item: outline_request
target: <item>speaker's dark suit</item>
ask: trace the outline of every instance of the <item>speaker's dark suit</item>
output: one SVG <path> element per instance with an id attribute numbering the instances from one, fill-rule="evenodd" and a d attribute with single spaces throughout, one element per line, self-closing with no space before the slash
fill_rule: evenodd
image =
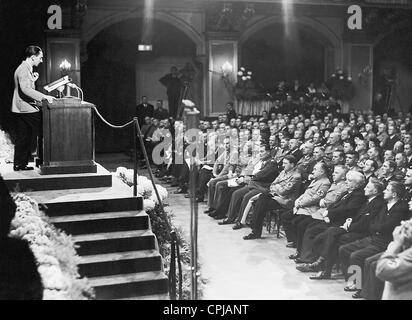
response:
<path id="1" fill-rule="evenodd" d="M 392 239 L 392 233 L 395 227 L 399 225 L 401 221 L 407 217 L 408 211 L 408 206 L 406 202 L 402 201 L 398 201 L 388 210 L 388 206 L 383 206 L 381 210 L 372 221 L 368 229 L 368 236 L 360 240 L 344 245 L 339 248 L 339 256 L 344 272 L 346 272 L 348 266 L 355 265 L 362 267 L 364 266 L 365 259 L 379 253 L 384 251 L 389 243 Z"/>

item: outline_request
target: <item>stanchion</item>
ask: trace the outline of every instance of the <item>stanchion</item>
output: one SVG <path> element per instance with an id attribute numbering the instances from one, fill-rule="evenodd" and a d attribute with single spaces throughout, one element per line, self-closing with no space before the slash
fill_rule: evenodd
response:
<path id="1" fill-rule="evenodd" d="M 172 247 L 171 256 L 171 264 L 169 274 L 169 285 L 170 287 L 169 292 L 172 300 L 176 300 L 176 257 L 179 270 L 179 299 L 182 299 L 182 282 L 183 282 L 181 261 L 180 256 L 179 243 L 175 231 L 172 230 L 172 227 L 165 212 L 162 200 L 158 192 L 151 167 L 144 143 L 139 123 L 137 117 L 135 117 L 129 122 L 120 126 L 111 124 L 101 115 L 96 107 L 94 107 L 95 112 L 104 123 L 110 127 L 116 129 L 122 129 L 128 127 L 129 125 L 133 125 L 133 135 L 134 147 L 133 158 L 134 162 L 133 183 L 133 196 L 137 197 L 137 166 L 138 148 L 139 142 L 144 156 L 148 171 L 160 208 L 161 212 L 164 216 L 167 228 L 171 236 Z"/>
<path id="2" fill-rule="evenodd" d="M 170 295 L 170 299 L 172 300 L 176 300 L 176 246 L 178 246 L 176 242 L 176 233 L 173 231 L 171 234 L 171 256 L 169 272 L 169 279 Z"/>
<path id="3" fill-rule="evenodd" d="M 165 213 L 164 208 L 161 197 L 160 196 L 157 189 L 154 179 L 153 173 L 151 168 L 150 163 L 144 143 L 143 138 L 141 132 L 140 126 L 137 120 L 137 117 L 134 118 L 136 129 L 137 127 L 137 136 L 139 137 L 140 143 L 143 153 L 148 171 L 152 185 L 156 195 L 162 213 Z M 171 232 L 172 231 L 169 225 L 169 232 Z M 137 167 L 137 162 L 136 165 Z"/>
<path id="4" fill-rule="evenodd" d="M 191 155 L 190 164 L 190 177 L 189 184 L 190 196 L 191 218 L 190 228 L 191 236 L 191 300 L 198 300 L 198 279 L 199 275 L 198 270 L 198 247 L 197 243 L 198 235 L 198 205 L 195 194 L 196 192 L 196 176 L 195 163 L 193 155 Z M 198 129 L 199 123 L 199 111 L 186 111 L 186 115 L 184 118 L 186 122 L 186 129 Z"/>
<path id="5" fill-rule="evenodd" d="M 183 298 L 183 280 L 182 265 L 180 257 L 180 248 L 179 244 L 177 240 L 177 235 L 176 237 L 176 251 L 178 267 L 179 283 L 179 300 L 182 300 Z"/>
<path id="6" fill-rule="evenodd" d="M 138 119 L 139 118 L 135 117 L 133 119 L 133 125 L 134 145 L 134 152 L 133 159 L 134 163 L 133 182 L 133 196 L 136 197 L 137 195 L 137 160 L 138 162 L 137 155 L 138 154 L 137 152 L 138 144 L 137 140 L 138 130 L 137 131 L 138 125 Z"/>

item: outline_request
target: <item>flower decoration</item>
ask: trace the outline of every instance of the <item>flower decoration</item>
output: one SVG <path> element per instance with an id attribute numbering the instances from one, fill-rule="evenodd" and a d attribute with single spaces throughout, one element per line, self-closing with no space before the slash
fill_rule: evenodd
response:
<path id="1" fill-rule="evenodd" d="M 49 223 L 44 213 L 39 210 L 38 205 L 34 200 L 23 194 L 18 194 L 13 197 L 16 204 L 16 213 L 11 225 L 10 237 L 17 238 L 27 241 L 33 253 L 43 285 L 43 300 L 83 300 L 93 298 L 94 295 L 93 290 L 85 278 L 81 279 L 78 270 L 79 257 L 76 252 L 73 240 L 63 232 L 57 229 Z"/>
<path id="2" fill-rule="evenodd" d="M 13 162 L 14 152 L 14 146 L 11 141 L 11 140 L 6 132 L 5 132 L 0 129 L 0 162 L 3 161 L 7 163 L 11 163 Z"/>
<path id="3" fill-rule="evenodd" d="M 143 176 L 137 176 L 137 195 L 141 197 L 145 200 L 150 200 L 144 206 L 146 211 L 154 209 L 152 207 L 159 202 L 155 191 L 152 183 L 147 177 Z M 115 176 L 116 176 L 133 189 L 133 170 L 124 168 L 119 166 L 116 171 Z M 158 192 L 160 199 L 164 202 L 168 197 L 168 193 L 167 189 L 157 184 L 156 183 L 156 188 Z M 151 202 L 154 202 L 153 206 Z"/>
<path id="4" fill-rule="evenodd" d="M 354 87 L 352 81 L 352 77 L 348 75 L 341 68 L 337 68 L 335 72 L 331 75 L 327 83 L 328 88 L 330 89 L 331 95 L 338 99 L 345 100 L 349 100 L 353 98 L 354 94 Z"/>
<path id="5" fill-rule="evenodd" d="M 250 71 L 245 71 L 247 70 L 243 67 L 241 67 L 237 74 L 239 78 L 243 81 L 250 80 L 252 79 L 252 72 Z"/>
<path id="6" fill-rule="evenodd" d="M 237 74 L 238 76 L 238 80 L 235 87 L 234 91 L 235 91 L 236 98 L 240 100 L 249 100 L 256 96 L 257 94 L 254 84 L 252 81 L 252 75 L 253 75 L 252 71 L 247 71 L 245 67 L 240 67 L 240 68 Z"/>

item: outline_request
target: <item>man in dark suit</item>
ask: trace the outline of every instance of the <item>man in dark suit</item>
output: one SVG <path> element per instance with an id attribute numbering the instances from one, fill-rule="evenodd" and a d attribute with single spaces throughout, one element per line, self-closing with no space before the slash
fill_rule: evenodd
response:
<path id="1" fill-rule="evenodd" d="M 376 178 L 375 174 L 373 173 L 379 168 L 377 162 L 374 160 L 369 159 L 367 160 L 366 160 L 362 169 L 363 174 L 364 173 L 366 181 L 367 184 L 371 179 Z"/>
<path id="2" fill-rule="evenodd" d="M 396 127 L 393 125 L 389 125 L 388 128 L 388 137 L 389 135 L 385 148 L 387 150 L 393 150 L 396 142 L 400 140 L 396 133 Z"/>
<path id="3" fill-rule="evenodd" d="M 228 102 L 226 105 L 226 112 L 227 118 L 230 122 L 231 119 L 236 119 L 237 115 L 235 109 L 234 111 L 234 107 L 233 102 Z"/>
<path id="4" fill-rule="evenodd" d="M 160 120 L 168 119 L 169 118 L 169 114 L 168 110 L 164 109 L 163 106 L 163 100 L 157 100 L 156 107 L 158 107 L 154 110 L 153 115 L 154 118 Z"/>
<path id="5" fill-rule="evenodd" d="M 384 99 L 382 93 L 377 93 L 375 96 L 372 107 L 372 111 L 373 111 L 375 115 L 382 114 L 386 111 L 386 104 Z"/>
<path id="6" fill-rule="evenodd" d="M 148 101 L 147 96 L 142 96 L 141 101 L 141 103 L 136 106 L 136 116 L 138 119 L 140 127 L 142 127 L 145 123 L 145 118 L 148 117 L 152 118 L 153 117 L 154 109 L 153 105 L 149 104 Z"/>
<path id="7" fill-rule="evenodd" d="M 299 80 L 294 80 L 294 84 L 290 87 L 289 92 L 293 98 L 293 99 L 297 99 L 305 92 L 305 88 L 300 84 Z"/>
<path id="8" fill-rule="evenodd" d="M 349 171 L 346 176 L 346 181 L 348 188 L 348 193 L 338 202 L 330 206 L 323 214 L 323 221 L 320 222 L 316 221 L 308 225 L 304 234 L 302 242 L 302 249 L 299 258 L 295 260 L 298 263 L 307 263 L 313 262 L 312 249 L 315 237 L 332 226 L 340 226 L 349 218 L 353 218 L 359 210 L 366 200 L 363 189 L 365 181 L 363 174 L 357 171 Z"/>
<path id="9" fill-rule="evenodd" d="M 389 183 L 393 181 L 397 182 L 398 180 L 397 176 L 395 174 L 396 168 L 396 164 L 395 162 L 391 160 L 387 160 L 386 162 L 385 160 L 380 170 L 381 174 L 382 175 L 378 178 L 384 183 L 385 188 Z"/>
<path id="10" fill-rule="evenodd" d="M 247 185 L 237 190 L 232 194 L 227 214 L 226 219 L 222 221 L 222 224 L 228 224 L 235 223 L 236 217 L 238 221 L 240 221 L 244 210 L 246 207 L 249 200 L 254 196 L 260 193 L 264 192 L 268 192 L 270 184 L 275 180 L 279 173 L 279 170 L 275 162 L 267 158 L 267 159 L 262 165 L 262 169 L 255 175 L 252 178 Z M 260 148 L 266 148 L 267 155 L 269 155 L 268 147 L 262 147 Z"/>
<path id="11" fill-rule="evenodd" d="M 289 142 L 289 150 L 288 155 L 292 155 L 295 159 L 297 161 L 299 161 L 303 155 L 301 150 L 299 148 L 299 141 L 296 139 L 290 139 Z"/>
<path id="12" fill-rule="evenodd" d="M 302 181 L 300 173 L 296 169 L 296 160 L 293 156 L 289 155 L 283 159 L 283 165 L 284 169 L 274 181 L 270 187 L 270 192 L 262 192 L 255 205 L 252 220 L 252 233 L 244 237 L 245 240 L 256 239 L 261 237 L 263 222 L 266 212 L 272 209 L 292 209 L 294 202 L 299 196 L 301 183 Z"/>
<path id="13" fill-rule="evenodd" d="M 407 168 L 411 168 L 412 166 L 412 147 L 411 143 L 407 142 L 406 142 L 404 146 L 404 152 L 407 158 Z"/>
<path id="14" fill-rule="evenodd" d="M 332 269 L 338 257 L 338 249 L 340 245 L 346 244 L 365 237 L 370 223 L 373 217 L 378 214 L 384 204 L 383 195 L 383 184 L 375 178 L 369 181 L 364 190 L 367 200 L 353 219 L 347 219 L 343 225 L 329 228 L 315 238 L 313 246 L 313 252 L 320 258 L 315 262 L 301 267 L 299 271 L 308 272 L 323 271 L 311 278 L 315 280 L 319 279 L 330 279 Z"/>
<path id="15" fill-rule="evenodd" d="M 276 114 L 276 115 L 280 113 L 283 113 L 282 106 L 281 108 L 280 100 L 275 100 L 274 104 L 271 108 L 269 112 L 270 117 L 272 113 Z"/>
<path id="16" fill-rule="evenodd" d="M 25 51 L 25 59 L 16 70 L 14 74 L 14 79 L 15 87 L 13 97 L 11 110 L 14 115 L 15 121 L 15 130 L 16 134 L 15 139 L 14 165 L 13 167 L 14 171 L 25 170 L 32 170 L 35 168 L 27 166 L 30 158 L 32 145 L 37 139 L 40 123 L 40 112 L 35 103 L 44 100 L 48 100 L 49 104 L 53 102 L 54 98 L 35 90 L 35 83 L 39 76 L 37 72 L 33 72 L 33 67 L 36 67 L 43 62 L 43 53 L 40 47 L 34 46 L 28 46 Z"/>
<path id="17" fill-rule="evenodd" d="M 339 250 L 339 256 L 345 276 L 348 278 L 348 267 L 351 266 L 356 265 L 363 269 L 366 259 L 384 251 L 392 239 L 392 233 L 396 226 L 400 224 L 403 219 L 407 218 L 408 210 L 407 202 L 401 200 L 404 192 L 404 185 L 398 182 L 390 182 L 384 192 L 384 198 L 387 204 L 386 206 L 383 206 L 381 210 L 372 221 L 368 229 L 368 236 L 364 238 L 340 247 Z M 361 294 L 359 290 L 355 296 L 356 298 Z M 360 284 L 355 284 L 355 289 L 356 287 Z"/>
<path id="18" fill-rule="evenodd" d="M 408 169 L 405 176 L 404 180 L 405 190 L 404 200 L 408 202 L 412 199 L 412 169 Z"/>
<path id="19" fill-rule="evenodd" d="M 179 101 L 181 92 L 182 84 L 177 68 L 173 65 L 169 74 L 167 74 L 160 79 L 159 80 L 167 89 L 168 102 L 169 108 L 169 113 L 171 117 L 176 118 L 179 105 L 181 101 Z"/>
<path id="20" fill-rule="evenodd" d="M 297 115 L 297 105 L 294 103 L 293 98 L 291 95 L 287 95 L 286 101 L 283 103 L 282 108 L 283 112 L 286 114 L 291 115 L 295 115 L 295 109 Z"/>

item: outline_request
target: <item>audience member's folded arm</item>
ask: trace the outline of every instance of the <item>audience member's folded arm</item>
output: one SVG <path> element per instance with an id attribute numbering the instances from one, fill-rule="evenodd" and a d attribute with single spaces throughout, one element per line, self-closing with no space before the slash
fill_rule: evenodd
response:
<path id="1" fill-rule="evenodd" d="M 323 198 L 324 202 L 324 203 L 327 208 L 333 204 L 334 204 L 340 200 L 346 192 L 348 190 L 344 189 L 340 189 L 333 192 L 334 193 L 329 193 Z"/>
<path id="2" fill-rule="evenodd" d="M 293 176 L 290 181 L 283 185 L 278 187 L 277 190 L 277 194 L 281 195 L 279 196 L 284 196 L 289 194 L 292 191 L 299 185 L 301 184 L 301 179 L 300 175 L 298 176 Z"/>
<path id="3" fill-rule="evenodd" d="M 311 206 L 319 204 L 319 201 L 323 198 L 324 198 L 330 186 L 330 184 L 322 184 L 317 191 L 317 192 L 310 196 L 306 196 L 302 198 L 300 202 L 300 206 L 303 207 Z"/>

